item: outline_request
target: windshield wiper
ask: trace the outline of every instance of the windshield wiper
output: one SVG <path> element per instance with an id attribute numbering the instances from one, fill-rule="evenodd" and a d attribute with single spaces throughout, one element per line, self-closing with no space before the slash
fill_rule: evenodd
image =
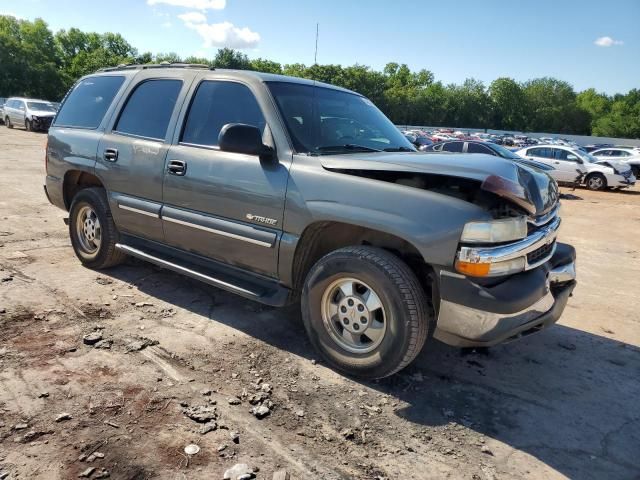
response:
<path id="1" fill-rule="evenodd" d="M 384 149 L 383 151 L 386 152 L 414 152 L 416 151 L 407 147 L 401 146 L 397 146 L 399 147 L 389 147 Z"/>
<path id="2" fill-rule="evenodd" d="M 356 152 L 381 152 L 382 150 L 362 145 L 354 144 L 342 144 L 344 145 L 323 146 L 317 147 L 316 150 L 320 152 L 331 151 L 335 151 L 346 150 Z"/>

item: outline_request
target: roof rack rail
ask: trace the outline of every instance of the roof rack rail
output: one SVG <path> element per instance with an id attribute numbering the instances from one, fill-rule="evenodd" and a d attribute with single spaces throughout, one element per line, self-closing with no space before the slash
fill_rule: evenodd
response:
<path id="1" fill-rule="evenodd" d="M 176 62 L 162 62 L 159 64 L 121 64 L 114 67 L 105 67 L 98 70 L 98 72 L 109 72 L 114 71 L 127 70 L 169 68 L 201 69 L 206 69 L 215 70 L 215 68 L 205 64 L 195 64 Z"/>

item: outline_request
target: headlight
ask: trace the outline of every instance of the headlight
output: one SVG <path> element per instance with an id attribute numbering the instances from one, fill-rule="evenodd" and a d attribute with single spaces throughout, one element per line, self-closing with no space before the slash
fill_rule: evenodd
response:
<path id="1" fill-rule="evenodd" d="M 36 115 L 32 116 L 32 120 L 37 121 L 39 120 L 38 116 L 34 116 Z"/>
<path id="2" fill-rule="evenodd" d="M 507 275 L 523 271 L 525 267 L 525 257 L 521 257 L 510 260 L 491 263 L 476 263 L 458 260 L 455 263 L 456 270 L 460 273 L 465 275 L 479 277 L 489 277 Z"/>
<path id="3" fill-rule="evenodd" d="M 525 217 L 512 217 L 514 218 L 503 219 L 484 222 L 470 222 L 465 225 L 461 238 L 461 242 L 466 243 L 498 243 L 523 239 L 527 236 L 527 222 Z"/>

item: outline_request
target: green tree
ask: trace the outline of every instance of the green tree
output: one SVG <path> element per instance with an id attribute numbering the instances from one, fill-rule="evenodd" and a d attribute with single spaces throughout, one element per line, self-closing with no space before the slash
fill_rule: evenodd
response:
<path id="1" fill-rule="evenodd" d="M 589 134 L 591 120 L 589 114 L 578 106 L 576 102 L 576 95 L 571 85 L 564 81 L 547 77 L 526 81 L 523 88 L 526 97 L 527 113 L 527 122 L 526 126 L 529 131 L 585 134 Z"/>
<path id="2" fill-rule="evenodd" d="M 502 77 L 493 81 L 489 87 L 489 94 L 492 102 L 493 116 L 492 126 L 496 129 L 515 130 L 522 130 L 525 128 L 526 100 L 523 90 L 519 83 L 510 78 Z"/>
<path id="3" fill-rule="evenodd" d="M 250 68 L 250 63 L 247 55 L 235 50 L 228 48 L 222 48 L 217 51 L 212 63 L 215 68 L 248 70 Z"/>
<path id="4" fill-rule="evenodd" d="M 258 58 L 250 61 L 250 69 L 255 71 L 267 73 L 279 74 L 283 74 L 283 68 L 280 63 L 265 59 Z"/>
<path id="5" fill-rule="evenodd" d="M 59 98 L 64 86 L 59 74 L 60 63 L 53 36 L 46 23 L 41 18 L 33 21 L 21 20 L 8 16 L 0 16 L 0 91 L 4 95 L 14 95 L 35 96 L 53 99 Z"/>

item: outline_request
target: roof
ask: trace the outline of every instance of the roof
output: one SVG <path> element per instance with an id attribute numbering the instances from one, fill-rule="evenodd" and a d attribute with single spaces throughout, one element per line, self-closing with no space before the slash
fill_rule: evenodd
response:
<path id="1" fill-rule="evenodd" d="M 142 70 L 155 70 L 159 71 L 175 69 L 180 69 L 198 71 L 207 71 L 224 74 L 231 74 L 237 78 L 248 80 L 257 80 L 261 82 L 284 82 L 323 87 L 358 94 L 358 93 L 344 88 L 311 79 L 247 70 L 223 69 L 213 68 L 203 64 L 195 64 L 174 63 L 170 64 L 142 64 L 120 65 L 116 67 L 108 67 L 99 70 L 94 74 L 118 72 L 132 72 L 131 75 Z"/>

